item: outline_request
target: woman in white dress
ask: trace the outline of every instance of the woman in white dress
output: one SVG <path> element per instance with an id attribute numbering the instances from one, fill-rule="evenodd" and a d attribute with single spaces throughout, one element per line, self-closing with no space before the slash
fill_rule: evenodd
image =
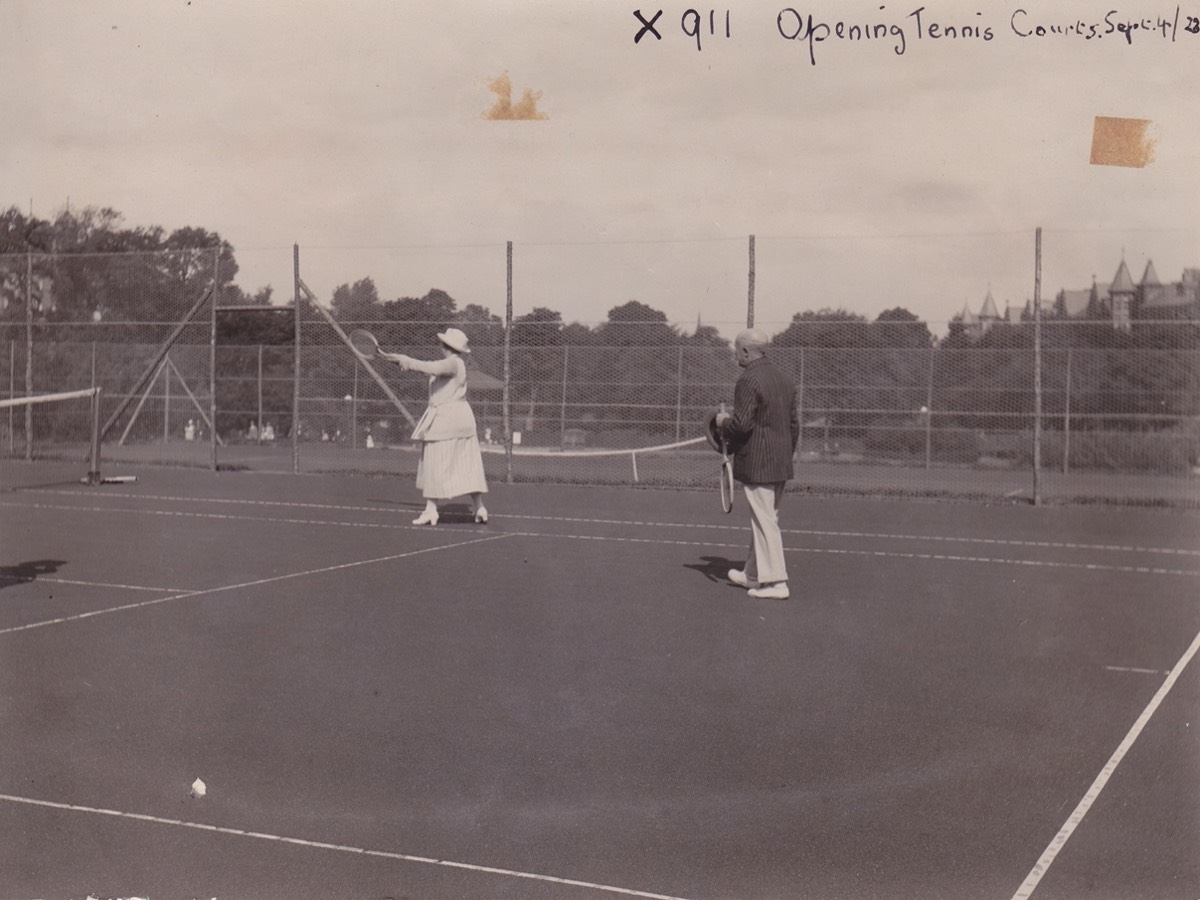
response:
<path id="1" fill-rule="evenodd" d="M 470 353 L 467 336 L 459 329 L 449 328 L 437 335 L 442 351 L 442 359 L 425 362 L 403 354 L 383 353 L 379 355 L 398 364 L 405 370 L 422 372 L 429 376 L 429 400 L 427 408 L 414 427 L 411 439 L 423 442 L 415 483 L 426 499 L 426 508 L 412 524 L 435 526 L 439 518 L 438 503 L 457 496 L 470 495 L 472 503 L 474 522 L 487 523 L 488 513 L 482 502 L 482 495 L 488 490 L 473 411 L 466 399 L 466 368 L 463 355 Z"/>

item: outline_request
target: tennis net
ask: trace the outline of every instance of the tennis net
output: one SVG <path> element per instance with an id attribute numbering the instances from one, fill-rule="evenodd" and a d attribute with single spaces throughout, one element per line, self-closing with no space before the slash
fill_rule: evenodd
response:
<path id="1" fill-rule="evenodd" d="M 0 484 L 10 487 L 26 483 L 31 474 L 43 473 L 42 464 L 63 463 L 62 471 L 86 463 L 86 480 L 90 483 L 100 482 L 100 388 L 86 389 L 0 399 Z"/>

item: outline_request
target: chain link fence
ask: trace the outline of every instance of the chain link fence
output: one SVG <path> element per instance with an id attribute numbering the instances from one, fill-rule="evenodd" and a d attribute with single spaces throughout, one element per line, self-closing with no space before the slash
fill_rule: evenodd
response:
<path id="1" fill-rule="evenodd" d="M 387 303 L 352 296 L 359 283 L 319 298 L 295 272 L 299 305 L 250 303 L 221 271 L 236 272 L 226 248 L 113 254 L 27 254 L 0 256 L 0 338 L 6 399 L 99 386 L 105 467 L 145 464 L 414 476 L 418 454 L 407 435 L 426 404 L 426 380 L 385 363 L 366 364 L 355 357 L 343 337 L 352 327 L 370 327 L 385 347 L 425 359 L 437 356 L 436 333 L 453 324 L 470 335 L 469 388 L 490 480 L 713 488 L 718 460 L 701 438 L 704 421 L 718 403 L 730 403 L 737 374 L 729 338 L 744 322 L 680 325 L 640 301 L 614 307 L 605 321 L 563 322 L 545 295 L 514 317 L 509 297 L 460 306 L 444 291 Z M 1037 489 L 1059 498 L 1200 505 L 1200 327 L 1192 314 L 1115 331 L 1111 321 L 1055 318 L 1053 298 L 1045 298 L 1043 324 L 1009 314 L 987 323 L 926 323 L 904 315 L 872 321 L 828 311 L 759 324 L 772 338 L 771 355 L 795 381 L 801 430 L 795 487 L 813 492 L 958 498 L 1034 497 Z M 30 410 L 7 410 L 0 424 L 0 452 L 8 460 L 36 460 Z M 533 276 L 573 281 L 572 253 L 544 251 L 530 265 Z M 740 266 L 745 291 L 745 245 L 708 257 L 713 278 L 729 280 Z M 768 241 L 757 265 L 783 252 Z M 504 317 L 489 311 L 507 300 Z"/>

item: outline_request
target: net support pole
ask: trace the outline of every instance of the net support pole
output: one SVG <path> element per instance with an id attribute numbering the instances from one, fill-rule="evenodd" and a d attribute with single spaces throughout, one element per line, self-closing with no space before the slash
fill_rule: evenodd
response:
<path id="1" fill-rule="evenodd" d="M 1041 505 L 1041 448 L 1042 406 L 1042 346 L 1041 323 L 1041 298 L 1042 228 L 1038 226 L 1035 233 L 1035 263 L 1033 304 L 1034 310 L 1034 411 L 1033 434 L 1033 505 L 1037 506 Z"/>
<path id="2" fill-rule="evenodd" d="M 506 483 L 513 483 L 513 435 L 511 425 L 510 405 L 511 397 L 511 343 L 513 300 L 513 249 L 512 240 L 506 243 L 506 308 L 504 338 L 502 411 L 505 440 L 506 474 Z"/>
<path id="3" fill-rule="evenodd" d="M 91 410 L 91 434 L 89 460 L 89 467 L 87 475 L 87 484 L 92 485 L 98 485 L 102 483 L 100 468 L 100 388 L 93 386 L 93 393 L 90 400 Z"/>
<path id="4" fill-rule="evenodd" d="M 302 298 L 299 261 L 299 244 L 293 244 L 294 302 L 294 349 L 292 385 L 293 389 L 292 406 L 293 415 L 292 440 L 292 472 L 297 475 L 300 470 L 299 429 L 301 378 L 301 366 L 302 348 L 301 341 L 302 329 L 301 310 Z M 262 427 L 261 421 L 259 427 L 260 439 Z"/>
<path id="5" fill-rule="evenodd" d="M 756 272 L 755 249 L 755 236 L 750 234 L 748 244 L 748 292 L 747 315 L 747 328 L 753 328 L 755 319 L 755 284 Z"/>
<path id="6" fill-rule="evenodd" d="M 213 248 L 213 284 L 210 321 L 210 365 L 209 382 L 210 394 L 209 398 L 210 418 L 210 467 L 213 472 L 218 471 L 217 409 L 216 374 L 218 321 L 217 316 L 218 303 L 220 246 Z"/>

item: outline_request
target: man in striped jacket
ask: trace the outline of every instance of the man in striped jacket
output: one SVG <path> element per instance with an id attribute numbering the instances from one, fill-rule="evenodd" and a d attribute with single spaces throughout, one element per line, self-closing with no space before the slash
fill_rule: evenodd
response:
<path id="1" fill-rule="evenodd" d="M 769 340 L 762 330 L 751 328 L 738 333 L 734 345 L 737 362 L 743 370 L 735 386 L 733 413 L 718 414 L 716 421 L 734 454 L 733 471 L 735 479 L 741 482 L 751 511 L 752 538 L 744 569 L 730 569 L 727 577 L 735 584 L 747 588 L 750 597 L 786 600 L 790 596 L 778 515 L 786 482 L 794 476 L 793 457 L 798 442 L 800 425 L 795 404 L 795 386 L 787 375 L 766 357 Z"/>

